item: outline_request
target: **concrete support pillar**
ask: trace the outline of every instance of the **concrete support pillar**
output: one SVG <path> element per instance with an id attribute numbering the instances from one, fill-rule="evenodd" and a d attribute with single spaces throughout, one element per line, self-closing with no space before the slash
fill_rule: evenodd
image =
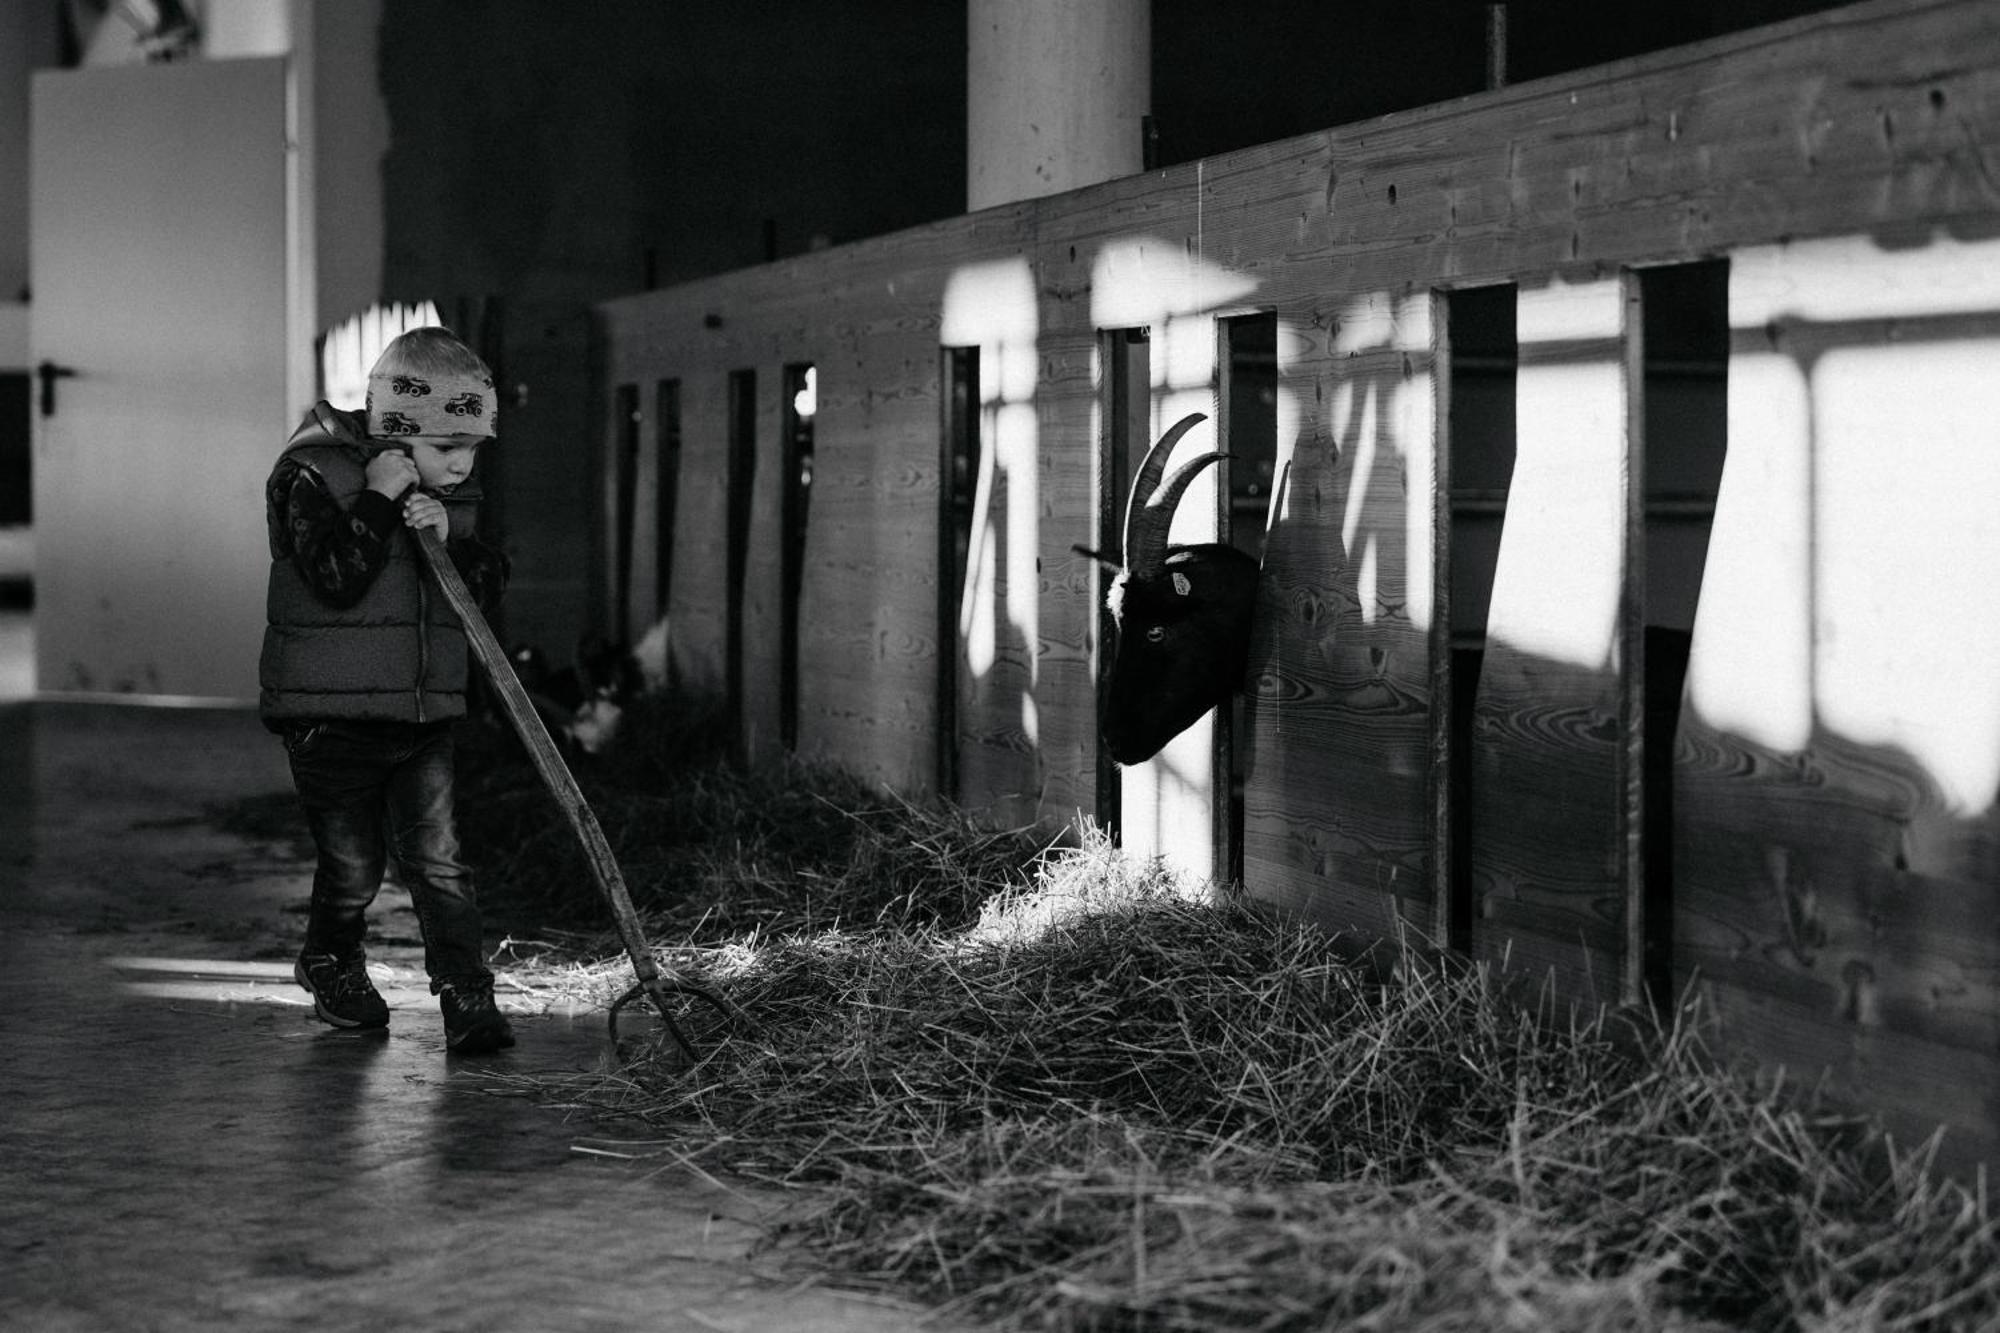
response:
<path id="1" fill-rule="evenodd" d="M 1142 124 L 1150 109 L 1150 0 L 968 0 L 968 210 L 1079 188 L 1142 170 Z"/>
<path id="2" fill-rule="evenodd" d="M 269 0 L 207 0 L 196 8 L 202 34 L 202 55 L 209 59 L 289 55 L 294 49 L 294 34 L 298 16 L 296 3 L 273 3 Z"/>

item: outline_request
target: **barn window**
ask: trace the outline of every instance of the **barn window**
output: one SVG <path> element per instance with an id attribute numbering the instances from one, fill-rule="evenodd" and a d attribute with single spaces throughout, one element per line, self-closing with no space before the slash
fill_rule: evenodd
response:
<path id="1" fill-rule="evenodd" d="M 1103 430 L 1099 440 L 1098 483 L 1095 548 L 1109 558 L 1123 559 L 1123 526 L 1132 474 L 1150 444 L 1151 342 L 1146 329 L 1112 329 L 1101 333 Z M 1113 575 L 1109 569 L 1097 564 L 1091 593 L 1096 610 L 1095 669 L 1097 716 L 1102 719 L 1106 713 L 1116 627 L 1105 601 Z M 1097 746 L 1094 818 L 1115 842 L 1120 836 L 1122 779 L 1105 746 Z"/>
<path id="2" fill-rule="evenodd" d="M 1444 300 L 1446 401 L 1447 559 L 1441 563 L 1448 590 L 1449 697 L 1447 775 L 1447 943 L 1456 948 L 1469 947 L 1473 919 L 1472 794 L 1473 716 L 1486 645 L 1487 624 L 1516 448 L 1516 288 L 1507 285 L 1450 292 Z"/>
<path id="3" fill-rule="evenodd" d="M 744 707 L 744 653 L 746 584 L 755 459 L 756 371 L 745 369 L 728 373 L 728 444 L 726 556 L 727 590 L 725 646 L 725 704 L 733 745 L 741 742 Z"/>
<path id="4" fill-rule="evenodd" d="M 633 571 L 638 475 L 642 421 L 638 385 L 627 383 L 616 387 L 614 412 L 617 434 L 613 482 L 613 523 L 611 637 L 616 640 L 631 641 L 631 627 L 629 621 Z"/>
<path id="5" fill-rule="evenodd" d="M 783 419 L 783 486 L 781 498 L 781 596 L 780 727 L 783 746 L 789 750 L 797 747 L 799 715 L 801 597 L 813 461 L 813 439 L 816 408 L 816 371 L 810 363 L 795 363 L 784 368 Z"/>
<path id="6" fill-rule="evenodd" d="M 1221 320 L 1220 443 L 1227 455 L 1222 465 L 1224 484 L 1218 488 L 1219 539 L 1261 560 L 1277 455 L 1277 325 L 1274 311 Z M 1247 699 L 1241 691 L 1232 694 L 1229 706 L 1218 711 L 1216 733 L 1216 791 L 1226 794 L 1226 802 L 1217 802 L 1216 873 L 1228 883 L 1244 880 L 1244 797 L 1248 755 Z"/>
<path id="7" fill-rule="evenodd" d="M 655 523 L 656 527 L 654 616 L 656 620 L 667 615 L 670 603 L 674 529 L 676 520 L 682 440 L 681 431 L 681 382 L 677 379 L 660 379 L 656 385 L 656 439 L 657 459 Z"/>
<path id="8" fill-rule="evenodd" d="M 971 541 L 980 454 L 980 368 L 978 346 L 944 347 L 940 467 L 937 641 L 937 769 L 939 794 L 954 799 L 958 794 L 958 703 L 963 645 L 960 640 L 961 599 Z"/>
<path id="9" fill-rule="evenodd" d="M 1673 756 L 1696 610 L 1727 444 L 1728 264 L 1720 260 L 1640 270 L 1642 394 L 1644 627 L 1643 664 L 1644 743 L 1640 779 L 1642 870 L 1642 983 L 1656 1005 L 1670 1006 L 1673 999 Z"/>

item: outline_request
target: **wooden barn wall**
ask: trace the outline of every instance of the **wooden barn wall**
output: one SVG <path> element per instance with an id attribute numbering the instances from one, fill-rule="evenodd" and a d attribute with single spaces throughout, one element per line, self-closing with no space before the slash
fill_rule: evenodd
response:
<path id="1" fill-rule="evenodd" d="M 2000 701 L 1996 687 L 2000 382 L 1999 192 L 1986 145 L 2000 140 L 2000 2 L 1887 0 L 1025 203 L 602 306 L 610 386 L 682 378 L 684 451 L 670 603 L 675 663 L 693 683 L 720 680 L 726 374 L 754 367 L 760 394 L 745 739 L 763 752 L 776 732 L 777 385 L 786 362 L 817 365 L 820 405 L 803 596 L 800 748 L 906 790 L 928 790 L 936 772 L 937 610 L 941 346 L 980 345 L 985 464 L 960 723 L 960 799 L 996 822 L 1062 822 L 1091 807 L 1095 764 L 1092 569 L 1070 546 L 1093 541 L 1103 329 L 1150 329 L 1154 434 L 1191 409 L 1215 413 L 1218 319 L 1276 312 L 1280 471 L 1252 652 L 1243 862 L 1251 891 L 1344 929 L 1437 931 L 1446 920 L 1439 713 L 1443 462 L 1444 291 L 1508 282 L 1518 286 L 1517 460 L 1502 531 L 1472 736 L 1472 950 L 1553 970 L 1578 998 L 1632 998 L 1641 859 L 1634 789 L 1645 746 L 1675 745 L 1674 980 L 1699 980 L 1742 1045 L 1770 1061 L 1832 1069 L 1837 1087 L 1916 1126 L 1945 1115 L 1972 1154 L 2000 1147 L 2000 912 L 1995 912 Z M 1633 476 L 1645 449 L 1635 362 L 1635 268 L 1703 259 L 1730 261 L 1729 435 L 1678 737 L 1646 736 L 1641 710 L 1644 551 Z M 1207 872 L 1218 847 L 1206 726 L 1124 775 L 1126 840 Z M 1190 495 L 1176 537 L 1212 532 L 1212 499 Z M 1212 447 L 1213 422 L 1181 447 Z"/>

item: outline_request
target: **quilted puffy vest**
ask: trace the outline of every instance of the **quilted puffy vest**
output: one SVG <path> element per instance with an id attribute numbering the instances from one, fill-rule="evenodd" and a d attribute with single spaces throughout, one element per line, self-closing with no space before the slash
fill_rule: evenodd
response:
<path id="1" fill-rule="evenodd" d="M 465 714 L 469 651 L 460 621 L 424 573 L 423 560 L 407 528 L 398 526 L 390 542 L 387 563 L 355 606 L 335 609 L 317 597 L 293 565 L 291 549 L 274 536 L 267 600 L 267 623 L 260 663 L 260 714 L 268 724 L 294 720 L 364 719 L 421 722 L 458 718 Z M 280 458 L 300 462 L 313 471 L 343 508 L 349 508 L 365 485 L 365 466 L 375 447 L 362 430 L 359 417 L 321 403 L 310 412 Z M 470 484 L 445 500 L 452 539 L 471 536 L 476 520 L 476 497 Z"/>

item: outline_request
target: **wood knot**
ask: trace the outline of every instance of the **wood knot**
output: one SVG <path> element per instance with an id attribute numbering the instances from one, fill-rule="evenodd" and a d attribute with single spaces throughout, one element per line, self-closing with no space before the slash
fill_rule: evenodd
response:
<path id="1" fill-rule="evenodd" d="M 1880 1026 L 1881 1020 L 1879 989 L 1874 968 L 1864 961 L 1856 959 L 1846 963 L 1841 971 L 1842 994 L 1841 1012 L 1844 1019 L 1857 1025 L 1871 1028 Z"/>

